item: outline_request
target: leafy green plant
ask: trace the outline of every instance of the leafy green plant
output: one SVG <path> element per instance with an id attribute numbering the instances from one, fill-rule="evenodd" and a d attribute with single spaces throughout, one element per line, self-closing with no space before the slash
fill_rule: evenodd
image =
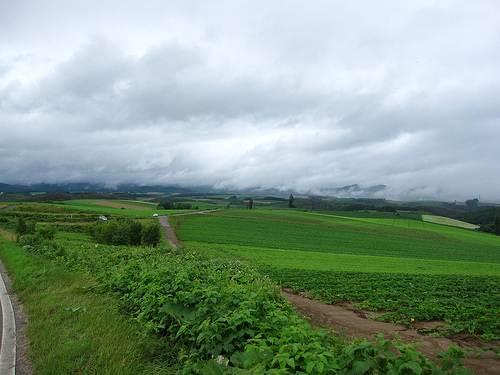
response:
<path id="1" fill-rule="evenodd" d="M 53 240 L 57 232 L 57 230 L 55 226 L 38 226 L 40 227 L 36 228 L 36 233 L 40 235 L 43 239 Z"/>
<path id="2" fill-rule="evenodd" d="M 141 244 L 144 246 L 153 246 L 153 247 L 157 246 L 160 241 L 161 237 L 161 231 L 159 225 L 156 223 L 148 223 L 143 226 L 141 232 Z"/>

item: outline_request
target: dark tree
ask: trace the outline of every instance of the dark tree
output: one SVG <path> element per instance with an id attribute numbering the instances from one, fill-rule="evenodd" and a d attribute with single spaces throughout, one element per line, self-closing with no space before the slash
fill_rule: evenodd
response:
<path id="1" fill-rule="evenodd" d="M 136 221 L 132 221 L 130 224 L 130 244 L 134 246 L 137 246 L 141 244 L 142 229 L 142 225 L 141 223 Z"/>
<path id="2" fill-rule="evenodd" d="M 253 203 L 254 205 L 253 200 L 253 198 L 251 198 L 250 197 L 249 202 L 248 206 L 250 210 L 251 209 L 253 208 Z"/>
<path id="3" fill-rule="evenodd" d="M 160 241 L 161 239 L 161 234 L 160 227 L 155 223 L 148 223 L 144 225 L 143 225 L 141 233 L 141 244 L 144 246 L 151 246 L 156 247 Z"/>
<path id="4" fill-rule="evenodd" d="M 295 208 L 294 204 L 293 203 L 293 199 L 294 199 L 292 194 L 290 194 L 289 199 L 288 207 L 291 208 Z"/>
<path id="5" fill-rule="evenodd" d="M 494 234 L 500 236 L 500 215 L 496 215 L 494 223 Z"/>
<path id="6" fill-rule="evenodd" d="M 23 235 L 27 233 L 27 228 L 26 223 L 22 215 L 19 215 L 16 227 L 16 231 L 19 235 Z"/>
<path id="7" fill-rule="evenodd" d="M 479 200 L 477 198 L 470 200 L 466 200 L 466 205 L 470 211 L 473 211 L 478 209 L 478 204 Z"/>

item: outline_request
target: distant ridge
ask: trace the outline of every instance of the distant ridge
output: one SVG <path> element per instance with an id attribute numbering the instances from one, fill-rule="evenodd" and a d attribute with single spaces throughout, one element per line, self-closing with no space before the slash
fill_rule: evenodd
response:
<path id="1" fill-rule="evenodd" d="M 80 183 L 71 183 L 51 184 L 45 183 L 29 185 L 11 185 L 3 183 L 0 183 L 0 192 L 9 193 L 17 193 L 21 192 L 25 193 L 40 192 L 44 192 L 48 193 L 55 192 L 101 192 L 105 193 L 122 192 L 131 192 L 138 193 L 157 192 L 167 194 L 191 192 L 193 190 L 176 186 L 160 186 L 162 185 L 145 186 L 133 184 L 121 184 L 114 187 L 110 187 L 102 184 Z"/>
<path id="2" fill-rule="evenodd" d="M 66 192 L 73 193 L 78 192 L 125 193 L 141 193 L 156 192 L 166 194 L 188 194 L 227 193 L 232 192 L 242 194 L 286 197 L 290 194 L 345 198 L 369 198 L 380 197 L 379 193 L 384 191 L 388 187 L 385 185 L 378 185 L 366 187 L 362 187 L 358 184 L 349 185 L 338 188 L 322 188 L 317 191 L 300 192 L 290 189 L 281 190 L 276 188 L 252 187 L 239 189 L 234 187 L 230 188 L 217 188 L 210 186 L 195 186 L 183 187 L 176 185 L 150 185 L 128 184 L 109 185 L 82 182 L 78 183 L 60 183 L 56 184 L 48 183 L 44 183 L 28 185 L 11 185 L 0 182 L 0 192 L 9 193 L 23 193 L 44 192 L 48 193 L 61 192 Z"/>

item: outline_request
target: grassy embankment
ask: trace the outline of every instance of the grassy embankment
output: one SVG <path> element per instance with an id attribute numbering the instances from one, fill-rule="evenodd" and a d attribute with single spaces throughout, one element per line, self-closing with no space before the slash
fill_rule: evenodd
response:
<path id="1" fill-rule="evenodd" d="M 11 242 L 3 239 L 0 242 L 0 256 L 14 282 L 14 289 L 24 307 L 29 319 L 27 334 L 32 344 L 30 359 L 37 374 L 68 374 L 73 373 L 124 374 L 171 373 L 154 362 L 154 358 L 158 351 L 167 349 L 160 348 L 154 340 L 143 335 L 141 328 L 133 324 L 120 313 L 118 303 L 109 295 L 87 292 L 96 284 L 90 275 L 82 272 L 70 271 L 47 260 L 34 256 Z"/>

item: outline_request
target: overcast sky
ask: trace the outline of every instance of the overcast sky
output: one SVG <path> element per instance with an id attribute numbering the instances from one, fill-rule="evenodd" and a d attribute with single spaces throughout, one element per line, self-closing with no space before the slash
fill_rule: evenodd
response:
<path id="1" fill-rule="evenodd" d="M 480 197 L 481 201 L 500 202 L 500 3 L 496 0 L 296 1 L 292 0 L 254 1 L 154 1 L 0 0 L 0 183 L 77 182 L 202 185 L 232 188 L 261 186 L 315 193 L 321 188 L 335 188 L 357 183 L 364 187 L 382 184 L 388 185 L 378 196 L 390 199 L 426 199 L 461 200 Z"/>

